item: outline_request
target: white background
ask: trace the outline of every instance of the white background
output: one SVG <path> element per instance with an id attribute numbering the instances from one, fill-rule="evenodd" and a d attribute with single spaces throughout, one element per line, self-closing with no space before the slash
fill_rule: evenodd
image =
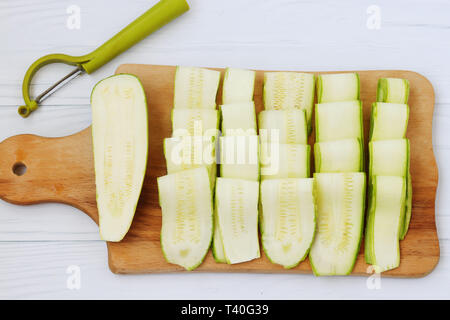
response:
<path id="1" fill-rule="evenodd" d="M 450 134 L 450 0 L 347 1 L 323 0 L 298 1 L 290 0 L 189 0 L 191 11 L 143 41 L 92 75 L 80 77 L 46 101 L 44 106 L 25 120 L 16 114 L 17 105 L 22 104 L 21 83 L 27 67 L 41 55 L 57 52 L 78 55 L 90 52 L 157 1 L 65 0 L 0 0 L 0 141 L 18 133 L 33 133 L 48 136 L 62 136 L 80 131 L 91 123 L 89 98 L 92 87 L 99 80 L 112 74 L 121 63 L 138 63 L 216 67 L 230 66 L 260 69 L 287 70 L 327 70 L 404 69 L 417 71 L 430 79 L 436 91 L 436 104 L 433 123 L 433 143 L 440 174 L 436 212 L 442 258 L 436 269 L 427 277 L 419 279 L 395 279 L 381 278 L 381 289 L 369 290 L 364 277 L 316 278 L 310 275 L 225 274 L 115 275 L 108 270 L 106 244 L 99 239 L 97 227 L 84 213 L 67 206 L 50 204 L 22 207 L 0 202 L 0 298 L 153 298 L 163 299 L 176 298 L 267 299 L 360 298 L 374 299 L 391 298 L 450 298 L 450 204 L 448 200 L 449 188 Z M 38 94 L 71 68 L 63 66 L 51 66 L 37 76 L 33 90 Z M 66 269 L 71 265 L 78 265 L 81 271 L 81 289 L 68 290 Z M 369 16 L 366 9 L 376 4 L 382 12 L 380 30 L 366 27 Z M 81 10 L 81 29 L 69 29 L 67 8 L 76 4 Z"/>

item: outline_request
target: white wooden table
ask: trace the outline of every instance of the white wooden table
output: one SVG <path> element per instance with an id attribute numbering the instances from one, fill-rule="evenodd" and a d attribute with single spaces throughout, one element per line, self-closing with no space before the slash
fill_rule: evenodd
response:
<path id="1" fill-rule="evenodd" d="M 22 119 L 15 111 L 21 103 L 21 82 L 27 67 L 37 58 L 48 53 L 58 52 L 76 55 L 88 53 L 157 1 L 65 0 L 0 0 L 0 140 L 19 133 L 32 133 L 47 136 L 62 136 L 80 131 L 91 123 L 89 100 L 91 89 L 97 81 L 113 73 L 120 63 L 138 63 L 216 67 L 230 66 L 265 69 L 298 70 L 407 69 L 421 73 L 430 79 L 436 91 L 436 106 L 433 126 L 434 144 L 440 174 L 436 212 L 441 251 L 441 262 L 429 276 L 419 279 L 380 279 L 379 285 L 362 277 L 318 278 L 308 275 L 210 274 L 114 275 L 108 270 L 106 244 L 99 239 L 97 227 L 86 215 L 71 207 L 55 204 L 20 207 L 0 201 L 0 298 L 143 298 L 160 299 L 181 298 L 258 299 L 364 298 L 368 299 L 399 298 L 450 298 L 450 204 L 448 195 L 450 191 L 450 61 L 450 2 L 446 0 L 349 1 L 235 0 L 188 0 L 192 10 L 139 44 L 92 75 L 80 77 L 46 101 L 44 105 L 28 119 Z M 37 75 L 33 88 L 37 94 L 71 69 L 63 66 L 52 66 Z M 80 9 L 80 26 L 77 30 L 77 9 Z M 79 288 L 73 280 L 79 273 Z"/>

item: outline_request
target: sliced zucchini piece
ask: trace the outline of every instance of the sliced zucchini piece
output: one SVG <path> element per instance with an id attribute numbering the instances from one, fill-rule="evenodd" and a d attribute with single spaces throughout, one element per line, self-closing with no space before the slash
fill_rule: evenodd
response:
<path id="1" fill-rule="evenodd" d="M 164 138 L 164 152 L 167 168 L 167 173 L 170 174 L 185 170 L 196 168 L 203 166 L 207 168 L 211 183 L 211 187 L 214 187 L 216 176 L 216 165 L 215 144 L 215 140 L 211 138 L 197 140 L 196 137 L 190 136 L 184 136 L 182 137 Z"/>
<path id="2" fill-rule="evenodd" d="M 294 144 L 307 144 L 308 137 L 308 133 L 306 115 L 306 110 L 290 109 L 288 110 L 264 110 L 259 113 L 259 130 L 261 141 L 268 142 Z"/>
<path id="3" fill-rule="evenodd" d="M 371 177 L 378 175 L 386 175 L 406 177 L 409 166 L 409 139 L 397 139 L 395 140 L 382 140 L 369 142 L 370 157 L 369 172 Z"/>
<path id="4" fill-rule="evenodd" d="M 410 172 L 408 171 L 406 179 L 406 193 L 405 212 L 404 223 L 400 234 L 400 238 L 402 241 L 405 237 L 408 231 L 412 213 L 412 181 Z"/>
<path id="5" fill-rule="evenodd" d="M 305 179 L 280 179 L 266 180 L 261 183 L 261 199 L 262 217 L 261 226 L 262 242 L 264 250 L 271 262 L 282 265 L 286 268 L 292 268 L 305 259 L 311 246 L 315 231 L 315 203 L 313 193 L 313 178 L 307 178 Z"/>
<path id="6" fill-rule="evenodd" d="M 220 233 L 222 237 L 224 253 L 227 263 L 231 264 L 249 261 L 260 257 L 258 234 L 258 214 L 259 182 L 239 179 L 235 179 L 217 178 L 216 185 L 216 193 L 215 197 Z"/>
<path id="7" fill-rule="evenodd" d="M 402 217 L 404 216 L 405 204 L 405 196 L 406 186 L 405 181 L 402 177 L 390 176 L 376 176 L 372 178 L 371 206 L 368 212 L 368 220 L 366 229 L 365 244 L 365 250 L 366 262 L 375 266 L 376 272 L 383 272 L 398 267 L 400 262 L 399 233 L 403 230 Z"/>
<path id="8" fill-rule="evenodd" d="M 403 139 L 405 136 L 407 128 L 409 113 L 409 108 L 407 104 L 398 104 L 377 102 L 372 105 L 372 110 L 370 134 L 370 141 L 382 140 Z"/>
<path id="9" fill-rule="evenodd" d="M 255 107 L 254 102 L 250 102 L 236 103 L 224 105 L 223 104 L 220 108 L 222 116 L 222 133 L 225 135 L 256 135 L 256 120 Z"/>
<path id="10" fill-rule="evenodd" d="M 315 275 L 343 275 L 350 274 L 352 270 L 358 254 L 359 250 L 363 225 L 363 221 L 365 194 L 365 173 L 360 172 L 356 173 L 314 173 L 316 191 L 317 219 L 318 228 L 316 234 L 310 253 L 310 260 L 313 271 Z"/>
<path id="11" fill-rule="evenodd" d="M 176 264 L 181 266 L 188 270 L 192 270 L 201 264 L 210 246 L 212 237 L 213 227 L 213 220 L 212 197 L 209 180 L 206 168 L 203 167 L 194 169 L 182 171 L 157 178 L 159 193 L 159 198 L 162 214 L 161 245 L 165 259 L 170 263 Z"/>
<path id="12" fill-rule="evenodd" d="M 227 68 L 225 72 L 223 86 L 223 92 L 222 96 L 223 104 L 230 104 L 244 102 L 248 102 L 253 101 L 254 86 L 255 78 L 255 71 L 242 69 L 232 68 Z"/>
<path id="13" fill-rule="evenodd" d="M 302 178 L 308 178 L 310 175 L 310 146 L 302 144 L 289 144 L 267 143 L 262 142 L 261 145 L 261 178 L 266 179 Z"/>
<path id="14" fill-rule="evenodd" d="M 362 147 L 359 139 L 344 139 L 346 140 L 341 140 L 315 143 L 314 147 L 315 167 L 316 172 L 321 172 L 325 173 L 330 172 L 358 172 L 363 171 L 363 157 L 361 151 Z"/>
<path id="15" fill-rule="evenodd" d="M 308 126 L 311 127 L 311 119 L 314 100 L 314 90 L 315 84 L 314 75 L 309 73 L 287 72 L 266 72 L 264 75 L 264 105 L 266 110 L 275 109 L 302 109 L 306 110 L 307 120 Z"/>
<path id="16" fill-rule="evenodd" d="M 355 100 L 359 100 L 360 94 L 360 84 L 359 77 L 357 73 L 344 73 L 342 74 L 327 74 L 319 75 L 318 78 L 317 89 L 318 103 L 334 102 Z"/>
<path id="17" fill-rule="evenodd" d="M 191 136 L 199 136 L 214 137 L 218 136 L 219 115 L 217 110 L 193 109 L 172 109 L 172 134 L 174 137 L 190 135 Z"/>
<path id="18" fill-rule="evenodd" d="M 394 103 L 405 104 L 408 102 L 409 92 L 409 82 L 407 79 L 389 78 L 382 78 L 378 80 L 377 95 L 377 101 L 380 102 Z"/>
<path id="19" fill-rule="evenodd" d="M 316 142 L 333 141 L 337 140 L 357 138 L 363 141 L 363 122 L 362 105 L 361 101 L 356 100 L 354 101 L 349 101 L 325 103 L 320 103 L 316 105 Z"/>
<path id="20" fill-rule="evenodd" d="M 107 241 L 121 241 L 128 231 L 132 222 L 142 187 L 147 165 L 148 147 L 148 125 L 146 97 L 142 86 L 138 78 L 132 75 L 120 74 L 102 80 L 94 88 L 91 95 L 92 115 L 92 129 L 95 172 L 97 206 L 99 215 L 100 238 Z"/>
<path id="21" fill-rule="evenodd" d="M 221 263 L 225 263 L 227 262 L 225 256 L 223 245 L 222 237 L 220 233 L 219 223 L 217 211 L 217 201 L 215 201 L 214 220 L 214 228 L 213 243 L 212 250 L 213 256 L 216 262 Z"/>
<path id="22" fill-rule="evenodd" d="M 251 136 L 224 136 L 220 137 L 220 174 L 222 178 L 242 179 L 255 181 L 259 181 L 259 140 L 257 135 Z"/>
<path id="23" fill-rule="evenodd" d="M 174 109 L 216 109 L 216 99 L 220 78 L 220 72 L 203 68 L 193 67 L 178 66 L 176 70 L 175 79 L 174 102 Z"/>

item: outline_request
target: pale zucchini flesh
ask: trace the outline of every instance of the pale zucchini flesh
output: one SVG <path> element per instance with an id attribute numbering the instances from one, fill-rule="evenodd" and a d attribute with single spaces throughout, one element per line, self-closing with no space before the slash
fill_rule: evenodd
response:
<path id="1" fill-rule="evenodd" d="M 363 226 L 363 222 L 365 195 L 365 173 L 360 172 L 356 173 L 314 173 L 317 201 L 317 230 L 309 255 L 312 268 L 315 275 L 345 275 L 350 274 L 353 269 L 359 250 Z"/>
<path id="2" fill-rule="evenodd" d="M 282 179 L 264 180 L 261 184 L 261 237 L 264 250 L 269 259 L 274 263 L 279 264 L 286 268 L 292 268 L 305 259 L 308 253 L 314 237 L 315 229 L 315 204 L 313 188 L 313 178 L 308 178 L 304 179 Z"/>
<path id="3" fill-rule="evenodd" d="M 217 137 L 218 134 L 219 114 L 217 110 L 200 109 L 172 109 L 172 134 L 174 137 L 185 136 L 194 136 Z"/>
<path id="4" fill-rule="evenodd" d="M 217 178 L 215 198 L 219 225 L 220 234 L 222 238 L 224 253 L 227 263 L 231 264 L 249 261 L 260 257 L 258 233 L 258 214 L 259 186 L 259 182 L 239 179 L 235 179 Z"/>
<path id="5" fill-rule="evenodd" d="M 406 177 L 409 166 L 409 139 L 397 139 L 395 140 L 387 140 L 371 141 L 369 144 L 370 157 L 369 164 L 369 169 L 370 177 L 377 175 L 390 176 L 388 175 L 395 176 Z"/>
<path id="6" fill-rule="evenodd" d="M 361 101 L 356 100 L 352 101 L 333 102 L 325 103 L 320 103 L 316 105 L 316 142 L 331 141 L 356 138 L 363 142 L 363 129 L 362 106 Z"/>
<path id="7" fill-rule="evenodd" d="M 314 98 L 315 81 L 314 74 L 293 72 L 266 72 L 264 75 L 264 87 L 263 92 L 265 109 L 269 110 L 273 109 L 277 110 L 294 109 L 302 109 L 306 111 L 308 127 L 311 128 L 311 121 Z"/>
<path id="8" fill-rule="evenodd" d="M 253 100 L 254 87 L 255 77 L 255 71 L 242 69 L 232 68 L 227 68 L 225 72 L 223 86 L 223 92 L 222 96 L 223 104 L 231 104 L 245 102 L 249 102 Z"/>
<path id="9" fill-rule="evenodd" d="M 308 131 L 306 115 L 306 110 L 290 109 L 287 110 L 264 110 L 259 113 L 259 128 L 260 138 L 262 142 L 268 142 L 292 144 L 307 144 L 308 136 Z"/>
<path id="10" fill-rule="evenodd" d="M 247 136 L 223 136 L 219 138 L 220 150 L 220 176 L 224 178 L 243 179 L 255 181 L 259 181 L 260 174 L 259 159 L 259 140 L 257 135 L 249 135 Z"/>
<path id="11" fill-rule="evenodd" d="M 387 103 L 377 102 L 372 105 L 371 125 L 370 132 L 370 141 L 383 140 L 401 139 L 405 138 L 407 128 L 409 113 L 409 108 L 407 104 Z"/>
<path id="12" fill-rule="evenodd" d="M 220 79 L 220 72 L 203 68 L 179 66 L 176 70 L 175 79 L 174 102 L 174 109 L 216 109 L 216 97 Z"/>
<path id="13" fill-rule="evenodd" d="M 207 168 L 210 179 L 211 186 L 214 187 L 216 175 L 216 163 L 215 144 L 216 142 L 214 138 L 207 138 L 191 136 L 184 136 L 182 137 L 164 138 L 164 154 L 166 161 L 167 173 L 170 174 L 185 170 L 196 168 L 204 166 Z"/>
<path id="14" fill-rule="evenodd" d="M 222 126 L 222 134 L 227 135 L 256 135 L 257 133 L 255 106 L 253 101 L 249 102 L 245 102 L 223 105 L 220 107 L 221 111 Z"/>
<path id="15" fill-rule="evenodd" d="M 260 149 L 261 153 L 261 178 L 266 179 L 302 178 L 308 178 L 310 175 L 310 146 L 302 144 L 289 144 L 267 143 L 261 143 Z"/>
<path id="16" fill-rule="evenodd" d="M 100 235 L 103 240 L 112 241 L 121 241 L 128 231 L 133 219 L 143 183 L 147 166 L 148 144 L 148 125 L 146 97 L 142 86 L 138 78 L 132 75 L 123 74 L 110 77 L 99 82 L 94 88 L 91 96 L 92 114 L 92 129 L 97 205 L 99 216 Z"/>
<path id="17" fill-rule="evenodd" d="M 345 73 L 341 74 L 330 74 L 318 75 L 317 88 L 318 103 L 334 102 L 355 100 L 359 100 L 360 94 L 360 84 L 359 77 L 357 73 Z"/>
<path id="18" fill-rule="evenodd" d="M 377 101 L 380 102 L 394 103 L 405 104 L 408 102 L 409 94 L 409 82 L 407 79 L 391 78 L 382 78 L 378 80 L 377 95 Z"/>
<path id="19" fill-rule="evenodd" d="M 334 141 L 319 142 L 314 145 L 315 171 L 324 173 L 331 172 L 358 172 L 363 171 L 363 160 L 361 143 L 359 139 L 346 139 Z"/>
<path id="20" fill-rule="evenodd" d="M 393 176 L 376 176 L 372 178 L 372 188 L 370 206 L 368 213 L 365 241 L 365 250 L 366 262 L 375 266 L 375 272 L 382 272 L 398 267 L 400 262 L 400 252 L 399 243 L 400 233 L 403 229 L 403 219 L 405 207 L 405 195 L 406 187 L 404 178 Z"/>
<path id="21" fill-rule="evenodd" d="M 162 214 L 161 245 L 165 259 L 170 263 L 179 265 L 183 267 L 187 270 L 192 270 L 201 264 L 210 246 L 213 232 L 213 219 L 212 196 L 208 174 L 206 168 L 203 167 L 194 169 L 187 170 L 157 178 L 159 194 L 159 198 Z"/>

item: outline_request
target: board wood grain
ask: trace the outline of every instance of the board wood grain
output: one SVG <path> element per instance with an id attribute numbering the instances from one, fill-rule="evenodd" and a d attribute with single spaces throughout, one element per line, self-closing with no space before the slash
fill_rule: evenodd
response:
<path id="1" fill-rule="evenodd" d="M 98 216 L 96 207 L 91 132 L 88 128 L 76 134 L 60 138 L 47 138 L 31 135 L 21 135 L 10 138 L 0 143 L 0 198 L 11 203 L 26 205 L 47 202 L 60 202 L 79 208 L 98 223 Z M 432 121 L 434 105 L 434 91 L 430 82 L 420 74 L 409 71 L 388 70 L 358 71 L 361 82 L 361 98 L 363 102 L 366 150 L 371 104 L 375 100 L 377 80 L 382 77 L 396 77 L 410 79 L 410 116 L 407 135 L 411 143 L 411 169 L 413 185 L 413 208 L 410 229 L 405 239 L 401 243 L 401 262 L 399 268 L 383 273 L 383 276 L 400 277 L 421 277 L 431 272 L 439 261 L 439 245 L 435 221 L 435 198 L 438 176 L 432 145 Z M 118 243 L 108 243 L 109 268 L 115 273 L 151 273 L 184 271 L 181 267 L 167 263 L 163 258 L 160 246 L 161 211 L 158 202 L 156 178 L 167 173 L 163 152 L 163 138 L 171 136 L 171 123 L 170 116 L 173 98 L 175 66 L 141 65 L 120 65 L 115 73 L 129 73 L 138 76 L 142 82 L 147 96 L 149 116 L 149 159 L 144 185 L 132 226 L 124 240 Z M 195 271 L 220 272 L 299 273 L 312 273 L 308 260 L 301 263 L 295 268 L 287 270 L 280 266 L 271 264 L 262 251 L 262 258 L 237 265 L 217 264 L 210 252 L 201 266 Z M 256 75 L 254 100 L 257 112 L 263 110 L 262 99 L 263 71 L 257 71 Z M 352 275 L 370 275 L 373 271 L 364 261 L 362 246 Z M 28 169 L 22 176 L 15 175 L 13 167 L 23 163 Z M 216 102 L 221 103 L 221 86 Z M 314 132 L 309 142 L 314 144 Z"/>

